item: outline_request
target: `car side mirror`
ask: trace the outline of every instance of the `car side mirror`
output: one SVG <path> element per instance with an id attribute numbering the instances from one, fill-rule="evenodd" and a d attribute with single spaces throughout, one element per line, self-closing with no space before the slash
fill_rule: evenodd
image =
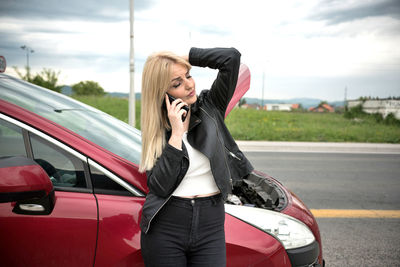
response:
<path id="1" fill-rule="evenodd" d="M 11 157 L 0 157 L 0 203 L 13 202 L 17 202 L 13 209 L 13 212 L 18 214 L 41 215 L 45 215 L 50 214 L 54 207 L 55 202 L 54 189 L 49 177 L 42 167 L 33 160 L 29 158 L 21 156 L 15 156 Z"/>

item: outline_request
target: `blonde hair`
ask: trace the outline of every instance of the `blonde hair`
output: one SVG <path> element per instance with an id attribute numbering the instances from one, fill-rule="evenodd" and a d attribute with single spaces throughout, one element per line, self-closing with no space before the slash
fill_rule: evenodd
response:
<path id="1" fill-rule="evenodd" d="M 165 132 L 170 129 L 166 112 L 162 107 L 165 100 L 165 96 L 170 86 L 172 71 L 172 67 L 175 63 L 186 67 L 190 71 L 191 65 L 184 59 L 171 52 L 164 51 L 152 54 L 148 57 L 143 69 L 142 78 L 141 105 L 141 121 L 142 143 L 142 149 L 141 160 L 139 168 L 140 173 L 151 169 L 155 164 L 157 159 L 161 154 L 166 142 Z"/>

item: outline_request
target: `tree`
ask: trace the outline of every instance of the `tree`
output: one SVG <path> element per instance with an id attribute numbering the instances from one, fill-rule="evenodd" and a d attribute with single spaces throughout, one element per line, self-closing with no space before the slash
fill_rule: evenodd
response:
<path id="1" fill-rule="evenodd" d="M 60 71 L 56 73 L 56 72 L 50 69 L 45 68 L 41 71 L 41 75 L 37 74 L 35 76 L 31 82 L 35 84 L 49 89 L 57 92 L 61 92 L 61 87 L 63 86 L 57 86 L 58 78 Z"/>
<path id="2" fill-rule="evenodd" d="M 318 106 L 319 107 L 324 107 L 322 106 L 329 103 L 326 101 L 321 101 Z"/>
<path id="3" fill-rule="evenodd" d="M 29 82 L 37 85 L 57 92 L 61 92 L 61 87 L 63 86 L 57 86 L 59 74 L 60 74 L 60 71 L 56 72 L 54 70 L 45 68 L 39 73 L 41 74 L 37 73 L 33 78 L 32 76 L 29 67 L 25 67 L 26 71 L 25 75 L 22 74 L 17 67 L 13 66 L 14 69 L 20 78 Z"/>
<path id="4" fill-rule="evenodd" d="M 72 84 L 72 89 L 75 95 L 99 95 L 101 96 L 105 94 L 104 90 L 97 82 L 93 81 L 82 81 L 78 83 L 73 85 Z"/>
<path id="5" fill-rule="evenodd" d="M 243 104 L 246 104 L 246 99 L 245 98 L 241 98 L 239 101 L 238 105 L 239 105 L 240 108 Z"/>
<path id="6" fill-rule="evenodd" d="M 25 69 L 25 75 L 22 74 L 20 70 L 19 70 L 17 66 L 13 66 L 13 68 L 20 78 L 26 81 L 31 82 L 32 82 L 33 79 L 32 79 L 30 71 L 30 67 L 26 66 Z"/>

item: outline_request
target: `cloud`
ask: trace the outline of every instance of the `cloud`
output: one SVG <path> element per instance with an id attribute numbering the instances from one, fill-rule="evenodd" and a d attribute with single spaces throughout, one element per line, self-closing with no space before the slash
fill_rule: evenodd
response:
<path id="1" fill-rule="evenodd" d="M 115 0 L 111 1 L 107 0 L 73 0 L 63 1 L 53 0 L 49 1 L 35 0 L 0 0 L 0 17 L 10 17 L 30 20 L 33 19 L 42 19 L 44 18 L 52 20 L 74 20 L 97 21 L 119 21 L 129 19 L 129 0 Z M 134 4 L 135 11 L 139 11 L 148 9 L 154 4 L 155 0 L 136 0 Z"/>
<path id="2" fill-rule="evenodd" d="M 231 34 L 232 34 L 232 30 L 228 29 L 228 30 L 221 27 L 217 25 L 213 24 L 201 24 L 203 25 L 196 24 L 195 25 L 191 25 L 189 28 L 191 31 L 200 32 L 207 34 L 219 36 L 225 36 Z"/>
<path id="3" fill-rule="evenodd" d="M 160 50 L 170 50 L 180 54 L 186 53 L 190 47 L 234 46 L 241 51 L 243 62 L 248 64 L 252 72 L 252 88 L 249 94 L 260 95 L 262 82 L 262 73 L 266 74 L 265 84 L 271 98 L 275 95 L 285 97 L 310 95 L 319 97 L 325 94 L 327 99 L 341 99 L 345 85 L 352 89 L 367 90 L 367 85 L 379 95 L 383 94 L 383 88 L 388 88 L 393 92 L 399 92 L 398 81 L 400 57 L 397 47 L 400 40 L 400 26 L 398 0 L 349 0 L 273 1 L 251 0 L 167 0 L 135 0 L 135 89 L 140 92 L 141 73 L 145 59 L 150 53 Z M 71 84 L 84 80 L 96 80 L 107 91 L 127 92 L 129 88 L 129 0 L 106 1 L 84 0 L 0 0 L 0 54 L 5 56 L 9 67 L 16 65 L 22 68 L 26 63 L 26 52 L 19 48 L 26 44 L 36 51 L 30 56 L 30 64 L 34 71 L 39 71 L 44 67 L 61 71 L 62 83 Z M 193 74 L 198 89 L 208 88 L 217 73 L 207 69 L 193 68 Z M 368 79 L 375 76 L 377 82 Z M 387 76 L 379 76 L 383 71 Z M 368 83 L 362 83 L 364 77 Z"/>
<path id="4" fill-rule="evenodd" d="M 398 20 L 400 17 L 400 3 L 398 0 L 362 1 L 348 1 L 326 0 L 317 5 L 313 12 L 314 14 L 308 17 L 312 20 L 325 21 L 328 25 L 337 24 L 358 20 L 364 19 L 369 17 L 373 17 L 388 16 Z"/>

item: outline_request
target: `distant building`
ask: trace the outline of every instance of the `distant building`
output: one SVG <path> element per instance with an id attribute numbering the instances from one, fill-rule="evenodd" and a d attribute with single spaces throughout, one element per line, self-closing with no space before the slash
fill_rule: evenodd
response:
<path id="1" fill-rule="evenodd" d="M 300 108 L 300 104 L 292 104 L 292 110 L 299 109 Z"/>
<path id="2" fill-rule="evenodd" d="M 261 105 L 257 104 L 244 104 L 240 106 L 242 107 L 240 108 L 249 109 L 263 110 L 270 111 L 290 111 L 301 108 L 300 107 L 300 104 L 266 104 L 262 107 Z"/>
<path id="3" fill-rule="evenodd" d="M 320 105 L 316 107 L 311 107 L 310 106 L 309 111 L 314 112 L 333 112 L 335 111 L 334 107 L 330 106 L 332 105 L 327 104 L 323 104 L 321 105 Z"/>
<path id="4" fill-rule="evenodd" d="M 254 109 L 259 110 L 261 109 L 260 105 L 256 104 L 243 104 L 242 106 L 241 104 L 241 108 L 248 109 Z"/>
<path id="5" fill-rule="evenodd" d="M 300 107 L 300 104 L 265 104 L 263 109 L 269 111 L 291 111 Z"/>
<path id="6" fill-rule="evenodd" d="M 392 100 L 388 99 L 384 100 L 364 100 L 366 101 L 358 100 L 347 100 L 348 106 L 349 109 L 358 105 L 362 105 L 363 111 L 370 114 L 374 113 L 378 113 L 382 114 L 383 117 L 386 117 L 388 114 L 393 113 L 396 118 L 400 120 L 400 100 Z"/>

